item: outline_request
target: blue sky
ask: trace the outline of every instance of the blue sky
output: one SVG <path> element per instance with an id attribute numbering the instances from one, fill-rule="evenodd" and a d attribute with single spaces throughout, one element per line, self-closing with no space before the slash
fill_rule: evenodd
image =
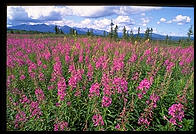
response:
<path id="1" fill-rule="evenodd" d="M 146 6 L 7 6 L 7 27 L 11 26 L 23 24 L 30 24 L 32 25 L 45 23 L 43 24 L 51 25 L 51 24 L 63 26 L 63 25 L 67 25 L 71 27 L 90 28 L 105 30 L 109 32 L 111 19 L 113 20 L 113 23 L 119 27 L 119 32 L 122 32 L 124 25 L 128 31 L 132 29 L 135 34 L 139 26 L 141 28 L 141 32 L 145 31 L 147 27 L 153 28 L 153 32 L 159 34 L 173 36 L 187 36 L 187 31 L 192 24 L 194 32 L 194 7 L 164 7 L 150 6 L 152 7 Z"/>

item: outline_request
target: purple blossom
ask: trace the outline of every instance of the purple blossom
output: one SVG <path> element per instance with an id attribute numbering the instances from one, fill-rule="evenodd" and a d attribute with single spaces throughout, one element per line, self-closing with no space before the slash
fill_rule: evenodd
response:
<path id="1" fill-rule="evenodd" d="M 43 93 L 42 89 L 38 88 L 35 90 L 35 93 L 38 101 L 41 101 L 45 99 L 44 93 Z"/>
<path id="2" fill-rule="evenodd" d="M 102 101 L 102 107 L 109 107 L 111 104 L 112 103 L 112 99 L 110 98 L 111 97 L 103 96 Z"/>
<path id="3" fill-rule="evenodd" d="M 138 124 L 141 125 L 148 125 L 146 127 L 150 125 L 150 120 L 149 122 L 147 118 L 140 117 L 138 120 Z"/>
<path id="4" fill-rule="evenodd" d="M 21 75 L 20 78 L 20 80 L 24 80 L 25 79 L 25 75 Z"/>
<path id="5" fill-rule="evenodd" d="M 94 114 L 92 118 L 94 125 L 94 126 L 98 126 L 102 125 L 103 127 L 104 123 L 104 122 L 101 115 L 99 114 L 95 114 L 95 116 Z"/>
<path id="6" fill-rule="evenodd" d="M 118 90 L 117 91 L 117 93 L 121 94 L 122 92 L 127 93 L 128 89 L 127 84 L 128 84 L 126 80 L 124 78 L 116 77 L 115 77 L 113 81 L 114 89 Z"/>
<path id="7" fill-rule="evenodd" d="M 18 113 L 17 112 L 15 119 L 14 124 L 15 122 L 15 127 L 18 127 L 18 123 L 22 122 L 26 122 L 27 121 L 26 114 L 22 111 Z"/>
<path id="8" fill-rule="evenodd" d="M 176 125 L 176 119 L 177 119 L 181 122 L 184 116 L 184 109 L 183 111 L 184 107 L 181 103 L 177 103 L 179 104 L 173 104 L 168 110 L 169 112 L 167 113 L 173 117 L 170 119 L 170 121 L 171 123 L 175 125 Z"/>
<path id="9" fill-rule="evenodd" d="M 142 93 L 138 93 L 138 98 L 141 99 L 142 98 L 144 94 L 146 94 L 148 89 L 150 88 L 151 84 L 151 82 L 145 78 L 146 79 L 142 80 L 137 88 L 137 90 L 140 90 L 141 92 Z"/>
<path id="10" fill-rule="evenodd" d="M 138 87 L 138 89 L 144 89 L 142 88 L 149 89 L 150 87 L 150 83 L 145 77 L 145 79 L 141 81 Z"/>
<path id="11" fill-rule="evenodd" d="M 116 129 L 120 129 L 120 127 L 119 122 L 115 127 Z"/>
<path id="12" fill-rule="evenodd" d="M 35 116 L 37 118 L 39 118 L 42 114 L 41 109 L 37 106 L 39 106 L 39 104 L 36 100 L 36 102 L 32 101 L 30 105 L 30 109 L 31 117 L 30 115 L 31 118 Z"/>
<path id="13" fill-rule="evenodd" d="M 137 59 L 137 55 L 135 54 L 133 54 L 129 60 L 129 62 L 134 63 Z"/>
<path id="14" fill-rule="evenodd" d="M 64 99 L 64 96 L 66 96 L 65 89 L 66 91 L 66 83 L 64 77 L 61 77 L 59 81 L 58 82 L 58 96 L 59 96 L 61 101 L 65 100 Z"/>
<path id="15" fill-rule="evenodd" d="M 89 97 L 97 96 L 101 95 L 100 94 L 99 88 L 100 88 L 98 83 L 94 83 L 96 84 L 92 84 L 90 89 L 89 92 Z"/>
<path id="16" fill-rule="evenodd" d="M 88 70 L 87 75 L 89 79 L 90 82 L 92 80 L 93 72 L 93 68 L 91 64 L 88 65 Z"/>

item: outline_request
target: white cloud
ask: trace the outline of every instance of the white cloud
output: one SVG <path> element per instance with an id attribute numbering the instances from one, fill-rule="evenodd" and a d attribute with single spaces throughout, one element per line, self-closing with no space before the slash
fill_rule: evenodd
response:
<path id="1" fill-rule="evenodd" d="M 159 20 L 157 23 L 158 24 L 160 24 Z"/>
<path id="2" fill-rule="evenodd" d="M 141 18 L 142 22 L 145 23 L 149 23 L 150 21 L 150 19 L 146 18 Z"/>
<path id="3" fill-rule="evenodd" d="M 180 22 L 176 24 L 180 25 L 184 25 L 183 24 L 182 22 Z"/>
<path id="4" fill-rule="evenodd" d="M 175 22 L 182 22 L 180 23 L 185 22 L 190 22 L 191 18 L 188 16 L 177 15 L 174 20 L 173 18 L 174 23 Z"/>
<path id="5" fill-rule="evenodd" d="M 165 23 L 169 23 L 168 24 L 172 23 L 172 20 L 170 20 Z"/>
<path id="6" fill-rule="evenodd" d="M 145 13 L 141 13 L 141 16 L 145 16 Z"/>
<path id="7" fill-rule="evenodd" d="M 134 21 L 132 20 L 131 20 L 129 16 L 118 16 L 114 21 L 114 23 L 118 24 L 123 23 L 130 23 Z"/>
<path id="8" fill-rule="evenodd" d="M 144 26 L 146 26 L 146 24 L 141 25 Z"/>
<path id="9" fill-rule="evenodd" d="M 167 20 L 165 18 L 161 18 L 160 21 L 161 22 L 165 22 Z"/>

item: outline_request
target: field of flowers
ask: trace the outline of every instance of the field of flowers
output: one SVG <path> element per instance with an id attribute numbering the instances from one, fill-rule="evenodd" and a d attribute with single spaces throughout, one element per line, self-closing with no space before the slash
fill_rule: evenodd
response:
<path id="1" fill-rule="evenodd" d="M 185 131 L 193 131 L 194 123 L 194 47 L 192 46 L 184 48 L 173 46 L 161 46 L 158 44 L 152 44 L 147 41 L 143 42 L 132 42 L 120 41 L 116 42 L 105 38 L 97 37 L 87 37 L 83 38 L 75 37 L 44 37 L 37 35 L 23 35 L 7 34 L 7 89 L 6 114 L 7 130 L 34 131 L 39 131 L 43 130 L 50 131 L 74 131 L 78 130 L 85 131 L 164 131 Z"/>

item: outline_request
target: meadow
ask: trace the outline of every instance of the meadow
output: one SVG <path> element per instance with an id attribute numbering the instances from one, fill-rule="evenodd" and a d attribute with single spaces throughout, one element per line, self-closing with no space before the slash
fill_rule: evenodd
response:
<path id="1" fill-rule="evenodd" d="M 8 131 L 107 131 L 194 131 L 194 47 L 191 45 L 186 47 L 176 46 L 164 46 L 157 43 L 152 43 L 148 40 L 139 42 L 135 41 L 134 42 L 122 40 L 116 41 L 100 37 L 69 37 L 67 36 L 43 37 L 39 35 L 29 35 L 7 34 L 7 60 L 6 74 L 7 78 L 6 89 L 6 125 Z"/>

